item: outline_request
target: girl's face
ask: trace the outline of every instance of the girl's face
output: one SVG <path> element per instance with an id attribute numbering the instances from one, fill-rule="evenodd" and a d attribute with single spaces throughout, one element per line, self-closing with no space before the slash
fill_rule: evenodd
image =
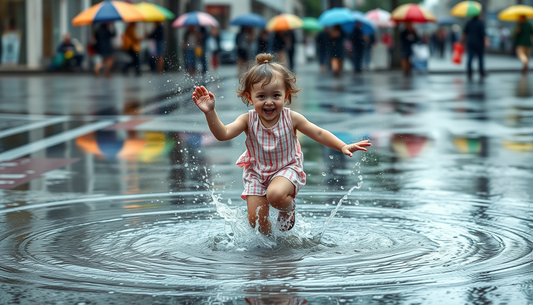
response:
<path id="1" fill-rule="evenodd" d="M 284 83 L 281 76 L 278 72 L 274 72 L 270 83 L 263 86 L 263 81 L 257 83 L 252 86 L 251 95 L 249 99 L 253 105 L 254 109 L 258 114 L 264 126 L 268 128 L 276 124 L 282 111 L 287 98 L 287 94 Z"/>

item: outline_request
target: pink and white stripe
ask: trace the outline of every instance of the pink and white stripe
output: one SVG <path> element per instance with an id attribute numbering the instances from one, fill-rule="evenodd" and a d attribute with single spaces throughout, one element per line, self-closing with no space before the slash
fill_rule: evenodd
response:
<path id="1" fill-rule="evenodd" d="M 393 27 L 397 24 L 396 23 L 395 21 L 391 20 L 391 14 L 388 12 L 384 10 L 378 8 L 373 10 L 369 11 L 365 14 L 368 20 L 378 27 Z"/>
<path id="2" fill-rule="evenodd" d="M 249 110 L 248 133 L 247 138 L 245 142 L 247 150 L 241 155 L 237 162 L 237 165 L 244 168 L 243 174 L 244 190 L 241 196 L 245 200 L 247 195 L 265 196 L 268 185 L 274 177 L 281 176 L 286 178 L 294 184 L 295 188 L 295 196 L 299 189 L 305 185 L 306 176 L 303 170 L 303 154 L 298 140 L 295 133 L 290 113 L 290 109 L 284 108 L 281 113 L 278 122 L 273 126 L 269 128 L 265 128 L 261 122 L 258 114 L 253 110 Z"/>
<path id="3" fill-rule="evenodd" d="M 209 26 L 218 27 L 219 25 L 218 21 L 214 17 L 207 13 L 195 11 L 195 12 L 186 13 L 178 17 L 172 24 L 173 27 L 200 26 Z"/>

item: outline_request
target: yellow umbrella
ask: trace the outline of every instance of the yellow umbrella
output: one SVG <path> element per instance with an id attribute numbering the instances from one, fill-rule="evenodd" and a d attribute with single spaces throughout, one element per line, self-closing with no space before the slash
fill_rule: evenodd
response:
<path id="1" fill-rule="evenodd" d="M 451 13 L 452 16 L 461 17 L 471 17 L 478 16 L 481 12 L 482 7 L 481 4 L 475 1 L 464 1 L 459 3 L 452 8 Z"/>
<path id="2" fill-rule="evenodd" d="M 524 15 L 527 18 L 533 18 L 533 7 L 528 6 L 524 5 L 514 5 L 504 10 L 498 14 L 498 18 L 501 20 L 506 21 L 518 21 L 520 16 Z"/>
<path id="3" fill-rule="evenodd" d="M 300 18 L 295 15 L 291 14 L 280 14 L 280 15 L 273 17 L 267 24 L 266 29 L 272 31 L 281 31 L 294 29 L 303 27 L 303 22 Z"/>

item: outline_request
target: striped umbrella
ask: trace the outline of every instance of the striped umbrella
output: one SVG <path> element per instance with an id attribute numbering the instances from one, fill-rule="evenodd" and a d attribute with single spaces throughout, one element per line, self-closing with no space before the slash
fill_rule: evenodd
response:
<path id="1" fill-rule="evenodd" d="M 514 5 L 504 10 L 498 14 L 498 18 L 501 20 L 506 21 L 518 21 L 520 16 L 526 16 L 526 18 L 533 18 L 533 7 L 528 6 L 524 5 Z"/>
<path id="2" fill-rule="evenodd" d="M 478 16 L 481 12 L 481 8 L 482 8 L 481 4 L 475 1 L 463 1 L 454 6 L 450 12 L 452 16 L 459 17 L 471 17 Z"/>
<path id="3" fill-rule="evenodd" d="M 142 2 L 134 5 L 141 13 L 144 17 L 146 22 L 150 22 L 170 20 L 175 18 L 175 14 L 169 10 L 161 6 L 150 3 Z"/>
<path id="4" fill-rule="evenodd" d="M 291 14 L 280 14 L 280 15 L 273 17 L 267 24 L 266 29 L 272 31 L 279 31 L 290 30 L 302 27 L 303 23 L 301 19 L 295 15 Z"/>
<path id="5" fill-rule="evenodd" d="M 119 1 L 103 1 L 85 10 L 72 19 L 72 24 L 75 26 L 87 25 L 97 23 L 103 23 L 117 21 L 131 22 L 144 21 L 144 17 L 134 5 Z"/>
<path id="6" fill-rule="evenodd" d="M 366 15 L 367 19 L 375 25 L 375 26 L 380 27 L 393 27 L 397 24 L 392 20 L 391 19 L 391 14 L 388 12 L 384 10 L 378 8 L 367 12 Z"/>
<path id="7" fill-rule="evenodd" d="M 391 19 L 398 22 L 418 22 L 422 23 L 429 22 L 435 22 L 436 20 L 435 16 L 428 10 L 416 4 L 408 3 L 410 4 L 405 4 L 400 6 L 394 10 L 391 14 Z"/>
<path id="8" fill-rule="evenodd" d="M 218 27 L 219 25 L 218 21 L 214 17 L 207 13 L 196 11 L 184 14 L 178 17 L 172 24 L 173 27 L 201 26 L 209 26 Z"/>

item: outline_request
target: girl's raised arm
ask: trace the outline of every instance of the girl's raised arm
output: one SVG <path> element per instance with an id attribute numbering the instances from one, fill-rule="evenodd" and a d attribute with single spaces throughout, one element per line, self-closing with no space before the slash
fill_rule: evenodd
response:
<path id="1" fill-rule="evenodd" d="M 215 110 L 215 96 L 203 86 L 199 87 L 196 87 L 192 96 L 193 100 L 198 107 L 205 115 L 210 130 L 217 140 L 222 141 L 231 140 L 246 130 L 248 122 L 248 114 L 244 114 L 240 116 L 233 122 L 225 126 L 220 120 Z"/>
<path id="2" fill-rule="evenodd" d="M 291 111 L 291 115 L 292 119 L 295 129 L 301 132 L 312 139 L 323 145 L 328 147 L 342 152 L 346 155 L 351 157 L 355 151 L 360 150 L 366 151 L 366 147 L 371 145 L 368 140 L 361 141 L 357 143 L 347 144 L 342 141 L 330 132 L 310 122 L 302 115 L 296 112 Z"/>

